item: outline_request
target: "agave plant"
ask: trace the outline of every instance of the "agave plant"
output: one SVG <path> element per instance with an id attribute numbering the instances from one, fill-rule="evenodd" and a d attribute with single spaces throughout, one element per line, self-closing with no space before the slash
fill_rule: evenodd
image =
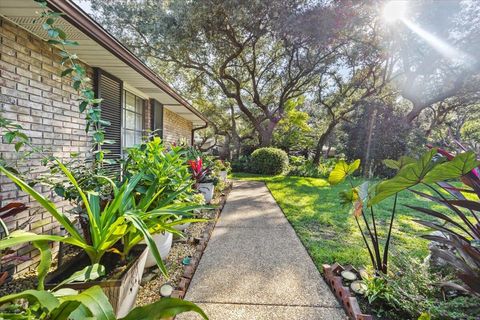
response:
<path id="1" fill-rule="evenodd" d="M 422 225 L 441 232 L 445 236 L 431 235 L 423 235 L 424 238 L 446 245 L 454 250 L 434 248 L 432 253 L 443 259 L 457 271 L 457 276 L 463 283 L 464 290 L 480 295 L 480 204 L 479 200 L 480 194 L 480 181 L 479 168 L 480 162 L 476 159 L 476 155 L 471 151 L 460 153 L 455 156 L 441 149 L 433 148 L 417 160 L 409 158 L 406 165 L 400 168 L 396 176 L 379 184 L 376 189 L 376 194 L 369 203 L 375 204 L 391 195 L 407 189 L 421 197 L 440 204 L 448 210 L 449 214 L 428 208 L 413 206 L 406 207 L 423 213 L 436 219 L 438 221 L 414 220 Z M 434 195 L 427 194 L 411 188 L 421 183 L 430 189 Z M 461 180 L 465 185 L 459 188 L 449 183 L 450 180 Z M 476 194 L 476 199 L 467 199 L 464 194 Z M 393 166 L 399 163 L 394 161 L 388 161 L 388 165 Z M 450 285 L 459 288 L 459 286 L 451 283 Z"/>

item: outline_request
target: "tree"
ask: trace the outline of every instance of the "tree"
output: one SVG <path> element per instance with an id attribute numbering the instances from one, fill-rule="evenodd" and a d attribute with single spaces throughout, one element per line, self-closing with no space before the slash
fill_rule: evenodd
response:
<path id="1" fill-rule="evenodd" d="M 98 16 L 104 25 L 146 61 L 155 61 L 194 71 L 199 75 L 207 77 L 221 90 L 226 97 L 234 100 L 237 106 L 258 134 L 260 146 L 272 144 L 273 131 L 285 114 L 286 104 L 304 93 L 319 70 L 336 57 L 335 52 L 348 40 L 344 36 L 347 23 L 354 23 L 351 1 L 340 1 L 327 4 L 323 2 L 315 3 L 298 0 L 251 1 L 231 0 L 215 0 L 179 1 L 162 2 L 159 6 L 158 1 L 111 1 L 91 0 L 94 11 L 102 13 Z"/>
<path id="2" fill-rule="evenodd" d="M 286 110 L 286 115 L 283 119 L 279 121 L 278 125 L 274 133 L 274 145 L 289 153 L 293 150 L 298 151 L 302 151 L 310 148 L 312 144 L 312 140 L 310 137 L 311 127 L 308 125 L 309 117 L 308 113 L 301 111 L 301 107 L 303 104 L 305 99 L 302 97 L 289 101 L 285 108 Z"/>
<path id="3" fill-rule="evenodd" d="M 480 61 L 475 57 L 480 48 L 480 7 L 478 3 L 466 1 L 422 1 L 415 4 L 411 9 L 411 14 L 408 19 L 389 27 L 391 42 L 388 50 L 397 56 L 397 63 L 395 67 L 398 78 L 396 83 L 402 96 L 411 102 L 411 108 L 405 117 L 406 123 L 412 123 L 424 111 L 436 105 L 441 107 L 443 102 L 449 99 L 465 99 L 472 96 L 478 96 L 480 81 Z M 450 107 L 460 106 L 462 104 L 454 103 Z"/>

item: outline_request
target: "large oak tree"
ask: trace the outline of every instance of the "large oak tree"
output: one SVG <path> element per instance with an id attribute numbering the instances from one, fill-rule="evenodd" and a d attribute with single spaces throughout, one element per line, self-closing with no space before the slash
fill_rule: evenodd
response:
<path id="1" fill-rule="evenodd" d="M 207 77 L 218 86 L 226 97 L 233 100 L 258 134 L 259 145 L 266 146 L 272 143 L 273 131 L 285 114 L 285 107 L 288 102 L 304 94 L 320 70 L 335 60 L 337 50 L 347 42 L 348 23 L 355 23 L 353 6 L 350 1 L 316 2 L 297 0 L 245 1 L 239 0 L 153 1 L 114 1 L 92 0 L 93 7 L 106 27 L 148 62 L 158 61 L 197 72 L 199 76 Z"/>

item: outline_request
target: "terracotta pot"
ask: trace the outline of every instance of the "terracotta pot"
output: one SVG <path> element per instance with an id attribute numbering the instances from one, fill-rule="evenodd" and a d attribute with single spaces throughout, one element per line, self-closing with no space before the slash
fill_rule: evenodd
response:
<path id="1" fill-rule="evenodd" d="M 81 291 L 87 289 L 95 285 L 99 285 L 107 296 L 112 306 L 117 318 L 121 318 L 127 315 L 129 311 L 133 308 L 143 274 L 145 264 L 149 251 L 146 245 L 138 245 L 130 251 L 137 256 L 128 265 L 125 271 L 113 279 L 107 279 L 99 281 L 77 282 L 61 286 Z M 82 254 L 77 257 L 64 264 L 56 271 L 47 277 L 45 288 L 50 289 L 54 287 L 64 279 L 72 274 L 90 264 L 90 262 L 86 254 Z M 118 261 L 118 255 L 115 255 L 116 260 Z"/>
<path id="2" fill-rule="evenodd" d="M 166 233 L 160 233 L 152 235 L 154 241 L 156 245 L 162 259 L 163 260 L 165 260 L 168 255 L 170 251 L 172 246 L 173 234 L 169 232 L 164 232 Z M 149 268 L 155 266 L 156 262 L 155 258 L 151 252 L 149 251 L 145 264 L 145 268 Z"/>
<path id="3" fill-rule="evenodd" d="M 205 201 L 208 205 L 211 201 L 213 197 L 214 191 L 214 184 L 210 182 L 206 183 L 199 183 L 198 186 L 198 191 L 204 196 L 205 200 Z"/>

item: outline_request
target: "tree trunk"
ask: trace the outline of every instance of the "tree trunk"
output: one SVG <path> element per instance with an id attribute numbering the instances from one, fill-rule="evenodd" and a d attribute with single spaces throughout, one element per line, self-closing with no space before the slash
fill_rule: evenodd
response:
<path id="1" fill-rule="evenodd" d="M 320 161 L 320 159 L 322 155 L 323 146 L 324 146 L 331 133 L 338 123 L 337 121 L 331 121 L 326 130 L 320 137 L 317 143 L 315 150 L 315 154 L 313 160 L 314 165 L 318 165 Z"/>
<path id="2" fill-rule="evenodd" d="M 258 130 L 260 140 L 259 147 L 268 147 L 272 145 L 273 136 L 273 132 L 277 124 L 277 122 L 270 120 L 269 121 L 266 127 L 258 126 L 257 127 L 257 132 Z"/>

